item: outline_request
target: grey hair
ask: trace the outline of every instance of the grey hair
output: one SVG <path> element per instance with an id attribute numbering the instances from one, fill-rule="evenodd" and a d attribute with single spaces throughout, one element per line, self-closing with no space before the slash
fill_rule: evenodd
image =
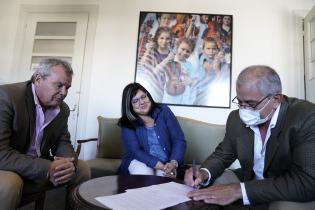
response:
<path id="1" fill-rule="evenodd" d="M 38 74 L 44 79 L 46 79 L 51 73 L 51 68 L 55 66 L 61 65 L 64 69 L 65 72 L 70 78 L 73 74 L 73 70 L 69 62 L 56 58 L 49 58 L 41 60 L 41 61 L 38 66 L 31 78 L 31 81 L 34 82 L 35 76 L 37 74 Z"/>
<path id="2" fill-rule="evenodd" d="M 254 65 L 246 68 L 240 73 L 238 77 L 236 82 L 236 86 L 239 87 L 245 84 L 249 84 L 252 83 L 262 95 L 275 95 L 281 93 L 282 93 L 282 88 L 281 81 L 279 76 L 275 70 L 268 66 L 262 65 Z"/>
<path id="3" fill-rule="evenodd" d="M 129 121 L 133 121 L 137 119 L 137 117 L 133 111 L 132 113 L 133 108 L 131 106 L 131 101 L 134 93 L 132 93 L 136 91 L 131 88 L 129 88 L 126 93 L 126 97 L 125 99 L 126 101 L 125 105 L 126 117 L 127 117 Z"/>

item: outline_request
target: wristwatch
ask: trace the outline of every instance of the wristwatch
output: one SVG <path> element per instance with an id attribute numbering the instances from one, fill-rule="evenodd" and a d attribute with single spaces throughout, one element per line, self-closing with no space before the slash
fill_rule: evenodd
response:
<path id="1" fill-rule="evenodd" d="M 172 160 L 169 162 L 174 164 L 177 169 L 178 167 L 178 162 L 176 160 Z"/>

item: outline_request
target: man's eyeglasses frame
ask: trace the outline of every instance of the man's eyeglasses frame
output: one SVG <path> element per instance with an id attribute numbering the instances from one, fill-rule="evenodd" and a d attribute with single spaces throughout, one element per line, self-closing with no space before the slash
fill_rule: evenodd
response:
<path id="1" fill-rule="evenodd" d="M 232 103 L 236 104 L 238 107 L 249 108 L 253 110 L 255 110 L 258 105 L 262 103 L 265 99 L 270 97 L 273 95 L 269 94 L 268 95 L 264 97 L 253 105 L 251 105 L 245 102 L 245 104 L 242 103 L 244 102 L 239 103 L 239 101 L 237 97 L 236 95 L 232 100 Z M 246 104 L 248 105 L 245 105 Z"/>

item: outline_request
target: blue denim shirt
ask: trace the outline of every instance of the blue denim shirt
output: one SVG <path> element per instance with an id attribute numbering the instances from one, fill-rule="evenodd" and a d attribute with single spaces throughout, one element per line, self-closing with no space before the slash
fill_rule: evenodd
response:
<path id="1" fill-rule="evenodd" d="M 148 136 L 148 142 L 150 150 L 150 154 L 158 158 L 161 162 L 165 162 L 169 159 L 168 158 L 165 153 L 160 144 L 154 128 L 155 127 L 146 127 Z"/>
<path id="2" fill-rule="evenodd" d="M 183 132 L 175 116 L 167 105 L 158 105 L 153 112 L 152 116 L 155 122 L 154 127 L 156 134 L 160 144 L 168 159 L 167 162 L 171 160 L 177 160 L 180 166 L 184 164 L 184 156 L 186 147 L 186 143 Z M 122 158 L 122 162 L 120 166 L 119 173 L 122 174 L 129 174 L 128 169 L 130 162 L 134 159 L 144 163 L 149 167 L 153 168 L 159 160 L 157 157 L 150 155 L 150 147 L 149 149 L 147 130 L 144 124 L 140 122 L 140 125 L 134 129 L 122 127 L 121 132 L 121 137 L 125 152 Z"/>

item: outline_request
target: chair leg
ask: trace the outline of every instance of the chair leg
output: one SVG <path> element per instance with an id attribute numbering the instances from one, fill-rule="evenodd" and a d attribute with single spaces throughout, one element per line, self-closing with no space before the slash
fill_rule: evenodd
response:
<path id="1" fill-rule="evenodd" d="M 40 196 L 35 202 L 35 210 L 44 210 L 45 197 L 46 193 L 44 191 L 43 195 Z"/>

